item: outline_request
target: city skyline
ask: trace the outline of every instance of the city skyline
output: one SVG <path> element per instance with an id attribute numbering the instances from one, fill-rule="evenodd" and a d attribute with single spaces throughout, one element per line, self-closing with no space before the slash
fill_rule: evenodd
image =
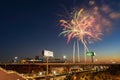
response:
<path id="1" fill-rule="evenodd" d="M 1 19 L 0 20 L 0 37 L 1 35 L 0 44 L 0 60 L 9 60 L 15 57 L 16 56 L 18 56 L 18 59 L 26 58 L 27 57 L 42 56 L 41 54 L 43 49 L 49 50 L 54 52 L 54 56 L 57 57 L 61 57 L 65 55 L 68 57 L 66 58 L 72 59 L 73 46 L 74 42 L 77 39 L 72 39 L 68 44 L 67 42 L 67 38 L 60 36 L 59 35 L 62 30 L 60 26 L 59 20 L 61 19 L 60 15 L 62 15 L 66 12 L 64 12 L 65 8 L 69 11 L 75 7 L 80 8 L 84 8 L 84 6 L 89 6 L 86 4 L 91 1 L 95 1 L 98 6 L 98 2 L 106 4 L 104 5 L 109 5 L 111 10 L 117 14 L 115 16 L 113 13 L 112 17 L 115 18 L 112 22 L 112 26 L 110 28 L 110 32 L 106 33 L 102 36 L 102 40 L 95 42 L 91 44 L 88 44 L 90 51 L 94 51 L 96 52 L 96 56 L 95 58 L 103 60 L 117 60 L 118 62 L 120 55 L 120 36 L 119 38 L 120 30 L 120 26 L 119 22 L 120 18 L 120 9 L 119 11 L 120 5 L 120 1 L 114 0 L 115 1 L 104 0 L 98 1 L 100 0 L 87 0 L 83 1 L 73 0 L 68 1 L 66 0 L 61 0 L 57 1 L 55 0 L 51 2 L 46 0 L 42 1 L 34 1 L 32 0 L 28 1 L 24 1 L 20 0 L 22 1 L 7 2 L 1 1 L 0 6 L 1 11 L 0 14 Z M 84 48 L 81 42 L 79 42 L 80 50 L 80 55 L 83 60 L 84 57 Z M 103 5 L 104 4 L 99 4 L 99 6 Z"/>

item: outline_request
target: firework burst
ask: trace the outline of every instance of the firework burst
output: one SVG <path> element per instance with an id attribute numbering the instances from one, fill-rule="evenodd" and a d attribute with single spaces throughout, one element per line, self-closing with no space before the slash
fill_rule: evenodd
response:
<path id="1" fill-rule="evenodd" d="M 95 1 L 91 1 L 90 0 L 89 5 L 93 7 L 87 8 L 75 9 L 75 7 L 71 13 L 70 11 L 70 14 L 65 17 L 69 16 L 68 19 L 62 19 L 60 20 L 60 24 L 63 30 L 62 31 L 60 34 L 60 35 L 64 35 L 62 36 L 67 37 L 67 44 L 71 39 L 75 39 L 74 38 L 80 41 L 81 41 L 81 42 L 84 46 L 85 51 L 85 55 L 86 55 L 86 51 L 90 52 L 89 51 L 89 50 L 87 46 L 87 43 L 94 43 L 95 41 L 102 40 L 101 37 L 105 33 L 110 31 L 111 21 L 116 18 L 119 18 L 120 13 L 116 12 L 113 12 L 108 5 L 102 4 L 104 5 L 99 6 L 95 5 Z"/>
<path id="2" fill-rule="evenodd" d="M 80 40 L 87 50 L 88 50 L 87 45 L 86 47 L 87 42 L 89 43 L 93 43 L 94 41 L 101 40 L 101 35 L 103 35 L 103 33 L 106 29 L 107 32 L 108 28 L 107 30 L 108 27 L 106 27 L 112 25 L 110 24 L 110 20 L 106 18 L 102 15 L 101 15 L 98 7 L 94 7 L 92 10 L 88 10 L 82 9 L 74 11 L 74 13 L 72 15 L 72 19 L 68 20 L 60 20 L 61 26 L 63 27 L 63 31 L 59 34 L 62 35 L 64 35 L 66 38 L 66 35 L 68 39 L 67 41 L 68 43 L 71 39 L 75 38 L 79 40 Z"/>

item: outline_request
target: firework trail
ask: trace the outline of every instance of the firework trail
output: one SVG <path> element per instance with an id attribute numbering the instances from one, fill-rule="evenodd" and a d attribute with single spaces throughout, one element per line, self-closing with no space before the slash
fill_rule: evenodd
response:
<path id="1" fill-rule="evenodd" d="M 89 51 L 86 44 L 87 44 L 87 39 L 89 42 L 89 43 L 93 41 L 93 40 L 97 41 L 95 40 L 101 40 L 100 35 L 101 37 L 102 33 L 101 31 L 102 31 L 99 25 L 97 24 L 95 16 L 99 15 L 98 14 L 94 15 L 96 14 L 93 15 L 93 14 L 89 12 L 84 10 L 85 9 L 80 9 L 80 10 L 75 12 L 72 19 L 70 21 L 64 20 L 60 20 L 61 24 L 62 27 L 63 25 L 63 32 L 60 33 L 60 35 L 62 35 L 67 36 L 68 40 L 66 41 L 69 42 L 72 38 L 76 38 L 78 39 L 82 42 L 84 46 L 87 50 L 88 51 Z"/>
<path id="2" fill-rule="evenodd" d="M 101 40 L 101 36 L 104 35 L 102 34 L 109 31 L 111 24 L 111 19 L 115 18 L 116 17 L 115 14 L 119 14 L 120 15 L 119 13 L 112 12 L 108 5 L 102 5 L 101 7 L 97 6 L 93 6 L 95 5 L 95 3 L 93 0 L 89 2 L 89 5 L 93 7 L 92 8 L 86 9 L 87 8 L 82 8 L 78 10 L 76 9 L 73 10 L 73 12 L 71 12 L 69 16 L 71 18 L 67 20 L 61 19 L 60 22 L 61 26 L 63 29 L 63 30 L 60 34 L 60 35 L 64 35 L 64 37 L 67 37 L 67 42 L 68 42 L 72 39 L 74 38 L 79 40 L 84 45 L 84 49 L 89 52 L 89 50 L 87 46 L 87 43 L 93 43 L 95 41 Z"/>

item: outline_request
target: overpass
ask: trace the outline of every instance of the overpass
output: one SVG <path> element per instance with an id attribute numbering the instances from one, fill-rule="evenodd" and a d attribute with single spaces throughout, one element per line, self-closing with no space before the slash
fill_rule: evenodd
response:
<path id="1" fill-rule="evenodd" d="M 86 69 L 84 68 L 98 66 L 98 67 L 102 66 L 106 66 L 107 67 L 120 65 L 119 63 L 117 64 L 109 64 L 95 63 L 94 64 L 92 63 L 87 64 L 81 63 L 47 63 L 49 64 L 45 63 L 23 63 L 25 64 L 21 63 L 1 63 L 0 66 L 1 67 L 7 70 L 14 70 L 20 73 L 29 73 L 33 71 L 33 70 L 38 72 L 39 71 L 46 71 L 46 68 L 48 64 L 49 71 L 50 73 L 52 69 L 58 67 L 63 67 L 66 72 L 69 72 L 71 68 L 81 68 Z"/>
<path id="2" fill-rule="evenodd" d="M 105 70 L 110 69 L 112 73 L 116 71 L 117 73 L 117 71 L 120 67 L 120 64 L 109 64 L 95 63 L 93 64 L 89 63 L 91 64 L 77 63 L 47 63 L 49 64 L 45 63 L 23 63 L 25 64 L 17 63 L 1 63 L 0 66 L 1 67 L 7 70 L 12 70 L 17 72 L 21 74 L 28 74 L 32 75 L 37 74 L 41 72 L 42 72 L 42 75 L 46 75 L 47 67 L 48 65 L 48 74 L 54 76 L 54 74 L 58 75 L 62 75 L 64 74 L 65 76 L 70 73 L 72 72 L 72 73 L 76 72 L 75 73 L 77 72 L 84 73 L 87 71 L 87 72 L 91 71 L 89 72 L 94 71 L 101 71 Z M 54 72 L 55 71 L 57 72 Z"/>

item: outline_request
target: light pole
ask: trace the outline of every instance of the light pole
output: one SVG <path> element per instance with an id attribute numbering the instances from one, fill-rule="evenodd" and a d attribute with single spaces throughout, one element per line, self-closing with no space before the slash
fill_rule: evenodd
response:
<path id="1" fill-rule="evenodd" d="M 48 75 L 48 57 L 46 57 L 47 59 L 47 77 Z"/>

